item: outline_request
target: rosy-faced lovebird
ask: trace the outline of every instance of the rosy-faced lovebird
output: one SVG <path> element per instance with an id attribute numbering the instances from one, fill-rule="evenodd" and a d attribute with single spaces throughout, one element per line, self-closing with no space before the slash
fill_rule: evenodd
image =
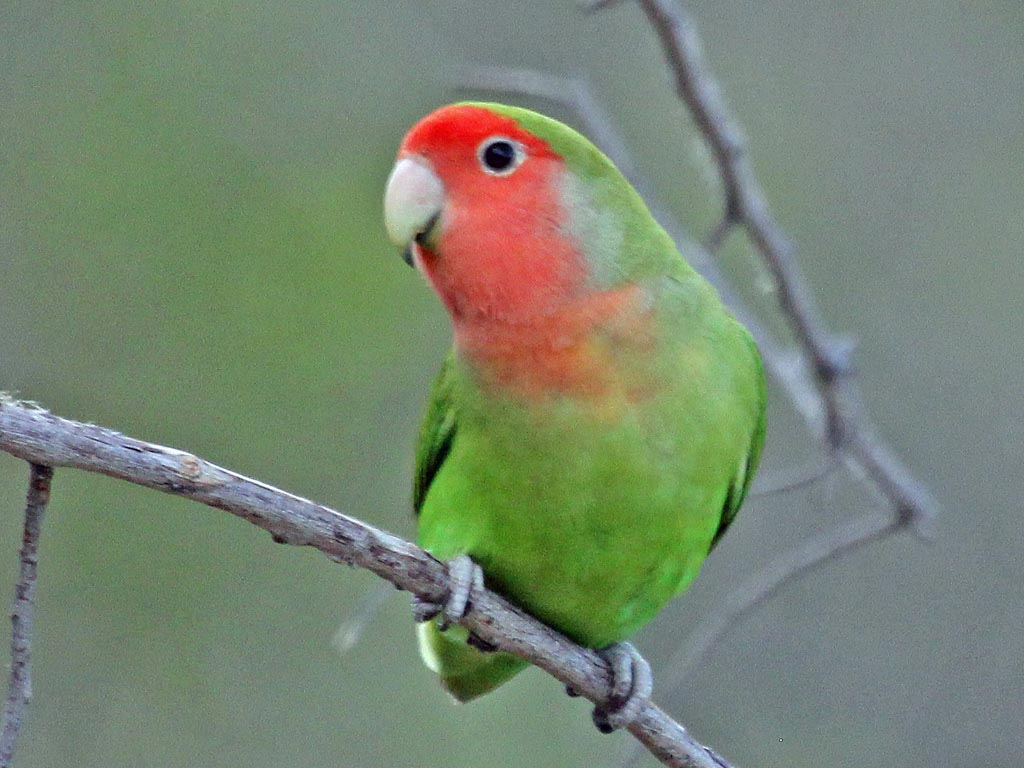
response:
<path id="1" fill-rule="evenodd" d="M 715 290 L 684 260 L 637 193 L 608 158 L 579 133 L 551 118 L 521 108 L 489 103 L 463 103 L 440 108 L 417 123 L 404 138 L 385 191 L 384 212 L 389 236 L 436 292 L 450 317 L 455 342 L 433 386 L 416 453 L 414 497 L 419 543 L 437 558 L 450 561 L 452 578 L 464 581 L 460 604 L 419 625 L 421 656 L 455 698 L 468 701 L 501 685 L 527 665 L 519 658 L 487 648 L 462 627 L 449 625 L 465 608 L 466 592 L 483 577 L 487 586 L 586 647 L 608 650 L 613 676 L 633 677 L 595 718 L 606 728 L 627 724 L 615 718 L 650 677 L 626 640 L 695 579 L 702 562 L 735 517 L 756 471 L 765 431 L 765 387 L 760 357 L 750 334 L 723 306 Z"/>

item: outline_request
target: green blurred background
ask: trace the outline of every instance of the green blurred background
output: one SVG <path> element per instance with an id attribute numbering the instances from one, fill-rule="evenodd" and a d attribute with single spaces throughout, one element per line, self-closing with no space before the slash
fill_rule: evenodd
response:
<path id="1" fill-rule="evenodd" d="M 711 228 L 720 206 L 698 138 L 671 92 L 655 38 L 632 3 L 586 18 L 569 2 L 490 3 L 5 2 L 0 9 L 0 385 L 64 414 L 184 449 L 411 536 L 408 504 L 413 441 L 426 390 L 449 340 L 446 318 L 425 285 L 385 241 L 379 203 L 393 153 L 406 128 L 427 110 L 457 97 L 443 75 L 455 63 L 503 64 L 588 77 L 632 144 L 644 171 L 693 234 Z M 745 130 L 774 210 L 801 247 L 801 260 L 832 326 L 858 337 L 861 384 L 883 431 L 945 506 L 937 543 L 928 547 L 907 534 L 866 549 L 788 589 L 721 642 L 681 692 L 656 691 L 658 700 L 714 747 L 744 766 L 1021 766 L 1024 762 L 1024 567 L 1020 503 L 1024 349 L 1022 323 L 1024 200 L 1024 6 L 1017 0 L 828 3 L 692 2 L 709 57 Z M 266 534 L 223 513 L 95 476 L 59 471 L 43 538 L 36 647 L 36 693 L 18 755 L 19 766 L 608 766 L 629 737 L 597 735 L 582 703 L 535 669 L 472 706 L 451 706 L 416 656 L 406 598 L 391 598 L 352 652 L 338 654 L 331 637 L 376 580 L 309 551 L 273 545 Z M 677 644 L 730 589 L 784 547 L 868 508 L 873 501 L 846 479 L 800 493 L 753 499 L 694 587 L 637 638 L 659 676 Z M 12 589 L 27 467 L 0 455 L 0 594 Z M 784 472 L 816 455 L 810 435 L 780 397 L 774 397 L 764 474 Z M 762 313 L 772 309 L 758 264 L 737 236 L 722 253 L 722 265 Z"/>

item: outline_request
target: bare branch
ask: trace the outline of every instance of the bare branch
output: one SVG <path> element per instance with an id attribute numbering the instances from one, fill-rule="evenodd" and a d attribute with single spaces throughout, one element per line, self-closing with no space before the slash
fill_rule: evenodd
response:
<path id="1" fill-rule="evenodd" d="M 707 70 L 695 27 L 682 7 L 667 0 L 640 0 L 640 5 L 656 31 L 674 77 L 678 94 L 687 105 L 715 158 L 724 187 L 725 199 L 724 221 L 735 221 L 746 229 L 763 255 L 774 276 L 781 306 L 802 345 L 809 351 L 817 364 L 816 373 L 823 384 L 850 373 L 849 360 L 824 330 L 824 325 L 803 275 L 795 263 L 792 244 L 770 214 L 766 201 L 750 162 L 744 137 L 725 107 L 718 84 Z"/>
<path id="2" fill-rule="evenodd" d="M 775 596 L 789 583 L 870 543 L 886 538 L 904 527 L 899 519 L 886 514 L 875 513 L 847 522 L 806 541 L 796 548 L 784 553 L 727 595 L 714 611 L 705 617 L 667 663 L 668 674 L 661 687 L 670 692 L 675 691 L 697 667 L 700 662 L 741 620 Z M 626 746 L 614 764 L 621 768 L 629 768 L 636 765 L 642 752 L 634 742 Z"/>
<path id="3" fill-rule="evenodd" d="M 757 475 L 749 493 L 749 497 L 762 497 L 787 493 L 807 488 L 827 478 L 839 468 L 835 461 L 828 461 L 824 463 L 819 462 L 784 473 L 780 472 L 772 476 Z"/>
<path id="4" fill-rule="evenodd" d="M 852 520 L 810 539 L 794 549 L 784 553 L 728 595 L 711 614 L 702 621 L 685 645 L 668 662 L 669 675 L 664 684 L 667 690 L 675 690 L 713 646 L 737 623 L 752 611 L 765 603 L 791 581 L 866 544 L 886 537 L 901 527 L 899 521 L 878 512 Z"/>
<path id="5" fill-rule="evenodd" d="M 704 244 L 704 248 L 710 253 L 716 253 L 724 243 L 728 236 L 736 228 L 736 220 L 730 215 L 724 215 L 720 221 L 712 231 L 705 239 Z"/>
<path id="6" fill-rule="evenodd" d="M 832 451 L 846 453 L 855 470 L 867 478 L 894 508 L 901 525 L 912 524 L 922 534 L 936 515 L 935 502 L 879 438 L 863 410 L 856 405 L 860 398 L 852 382 L 851 345 L 828 332 L 804 276 L 795 259 L 793 246 L 771 213 L 748 156 L 745 138 L 724 104 L 718 84 L 706 66 L 695 27 L 683 8 L 670 0 L 638 0 L 659 39 L 675 81 L 676 88 L 713 153 L 725 191 L 723 223 L 734 222 L 745 229 L 773 276 L 780 306 L 802 348 L 806 351 L 826 416 L 825 434 Z"/>
<path id="7" fill-rule="evenodd" d="M 11 616 L 12 626 L 11 655 L 8 696 L 4 707 L 0 735 L 0 768 L 10 767 L 27 706 L 32 696 L 31 653 L 39 537 L 45 509 L 49 499 L 53 469 L 49 466 L 32 462 L 25 510 L 19 576 L 16 584 Z"/>
<path id="8" fill-rule="evenodd" d="M 365 568 L 397 586 L 431 602 L 443 602 L 448 592 L 448 577 L 445 566 L 416 545 L 336 511 L 213 464 L 187 452 L 141 441 L 104 428 L 63 419 L 43 410 L 0 398 L 0 450 L 35 464 L 86 470 L 190 499 L 229 512 L 269 532 L 275 541 L 314 548 L 336 561 Z M 593 702 L 605 702 L 610 691 L 609 668 L 594 651 L 579 646 L 490 591 L 476 592 L 463 624 L 484 641 L 534 663 Z M 730 764 L 694 740 L 685 729 L 656 706 L 648 703 L 629 730 L 663 764 L 677 768 L 727 768 Z"/>

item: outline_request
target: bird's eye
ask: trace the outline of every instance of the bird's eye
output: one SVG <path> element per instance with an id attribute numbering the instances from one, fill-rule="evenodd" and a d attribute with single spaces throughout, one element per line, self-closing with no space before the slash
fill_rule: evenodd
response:
<path id="1" fill-rule="evenodd" d="M 478 151 L 478 157 L 484 171 L 492 175 L 503 176 L 512 173 L 521 163 L 526 155 L 518 143 L 508 139 L 491 137 L 483 142 Z"/>

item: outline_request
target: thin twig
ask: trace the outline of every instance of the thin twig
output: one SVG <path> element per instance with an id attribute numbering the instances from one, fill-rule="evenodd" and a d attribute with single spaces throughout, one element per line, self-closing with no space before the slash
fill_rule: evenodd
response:
<path id="1" fill-rule="evenodd" d="M 707 252 L 714 254 L 721 248 L 728 236 L 736 228 L 736 221 L 731 215 L 724 215 L 719 222 L 709 235 L 705 238 L 704 247 Z"/>
<path id="2" fill-rule="evenodd" d="M 776 595 L 789 583 L 870 543 L 884 539 L 903 528 L 898 518 L 886 514 L 874 513 L 847 522 L 810 539 L 795 548 L 784 553 L 727 595 L 714 611 L 704 618 L 664 666 L 669 671 L 662 683 L 662 688 L 670 692 L 677 690 L 710 652 L 741 620 Z M 633 742 L 626 745 L 613 764 L 620 768 L 634 768 L 643 753 Z"/>
<path id="3" fill-rule="evenodd" d="M 850 372 L 849 360 L 843 349 L 827 333 L 806 280 L 795 261 L 791 242 L 771 215 L 765 198 L 748 157 L 746 142 L 738 126 L 727 110 L 717 82 L 708 71 L 694 24 L 681 6 L 667 0 L 639 0 L 641 7 L 656 31 L 674 77 L 677 91 L 688 107 L 714 156 L 724 188 L 725 200 L 723 220 L 736 222 L 746 228 L 774 276 L 780 304 L 802 346 L 810 352 L 816 364 L 815 371 L 823 387 Z M 836 423 L 829 429 L 841 439 L 841 420 L 838 412 L 833 418 Z"/>
<path id="4" fill-rule="evenodd" d="M 46 506 L 49 500 L 53 469 L 49 466 L 31 462 L 20 557 L 20 567 L 11 614 L 12 627 L 11 656 L 8 694 L 2 716 L 2 730 L 0 734 L 0 768 L 7 768 L 11 765 L 17 740 L 32 693 L 31 662 L 31 651 L 35 598 L 39 535 Z"/>
<path id="5" fill-rule="evenodd" d="M 669 0 L 638 0 L 656 33 L 674 77 L 677 90 L 713 153 L 725 193 L 723 221 L 733 221 L 744 228 L 772 274 L 781 310 L 809 360 L 826 416 L 825 435 L 832 452 L 847 452 L 849 458 L 895 509 L 901 525 L 913 525 L 919 534 L 926 534 L 936 514 L 936 506 L 925 488 L 913 478 L 884 442 L 874 436 L 875 430 L 863 409 L 859 407 L 860 397 L 852 381 L 852 345 L 829 333 L 806 280 L 795 259 L 793 245 L 772 215 L 749 158 L 745 138 L 725 105 L 719 85 L 709 71 L 703 57 L 697 30 L 683 7 Z"/>
<path id="6" fill-rule="evenodd" d="M 43 410 L 0 397 L 0 450 L 29 462 L 54 467 L 70 467 L 105 475 L 189 499 L 229 512 L 269 532 L 276 542 L 313 547 L 336 561 L 362 567 L 429 602 L 443 602 L 448 592 L 448 576 L 445 566 L 416 545 L 341 513 L 218 466 L 186 452 L 137 440 L 109 429 L 63 419 Z M 605 702 L 610 692 L 610 670 L 594 650 L 582 648 L 490 591 L 475 592 L 463 624 L 485 642 L 532 662 L 593 702 Z M 693 739 L 685 728 L 649 702 L 628 730 L 663 764 L 677 768 L 728 768 L 729 764 Z"/>
<path id="7" fill-rule="evenodd" d="M 790 581 L 829 562 L 834 561 L 867 543 L 884 538 L 900 528 L 899 522 L 890 515 L 875 512 L 867 516 L 851 520 L 808 540 L 792 550 L 785 552 L 728 595 L 701 623 L 666 666 L 670 671 L 663 684 L 666 690 L 675 690 L 711 648 L 744 617 L 778 593 Z"/>
<path id="8" fill-rule="evenodd" d="M 897 527 L 912 525 L 919 534 L 927 537 L 938 509 L 926 489 L 913 477 L 879 436 L 861 404 L 860 396 L 852 381 L 851 345 L 828 332 L 804 276 L 796 261 L 792 244 L 770 212 L 762 190 L 753 169 L 741 130 L 726 108 L 720 88 L 705 64 L 694 24 L 680 5 L 669 0 L 638 0 L 657 35 L 675 79 L 676 88 L 713 153 L 725 191 L 724 221 L 734 221 L 745 229 L 773 275 L 781 309 L 802 347 L 807 351 L 827 417 L 826 435 L 831 448 L 842 456 L 855 472 L 870 481 L 896 512 Z"/>
<path id="9" fill-rule="evenodd" d="M 801 467 L 790 471 L 769 476 L 758 474 L 749 493 L 750 498 L 762 498 L 768 496 L 789 493 L 807 488 L 827 478 L 840 467 L 833 461 L 822 462 L 818 461 L 809 466 Z"/>

